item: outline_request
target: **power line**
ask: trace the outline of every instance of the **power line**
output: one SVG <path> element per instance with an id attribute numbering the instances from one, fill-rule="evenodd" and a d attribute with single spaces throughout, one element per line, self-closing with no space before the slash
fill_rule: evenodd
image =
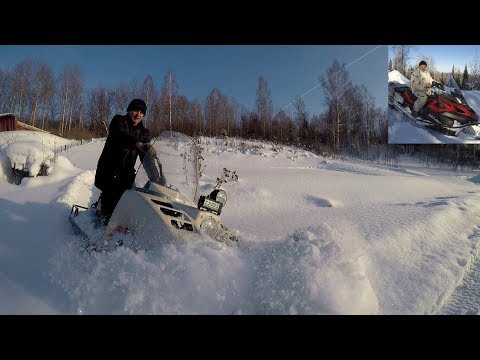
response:
<path id="1" fill-rule="evenodd" d="M 298 99 L 303 97 L 321 85 L 321 83 L 319 83 L 304 93 L 300 96 L 295 98 L 296 99 L 292 101 L 283 107 L 274 117 L 278 115 L 278 113 L 279 113 L 284 110 Z M 348 64 L 341 69 L 337 71 L 337 72 L 348 67 L 352 65 L 363 58 L 384 45 L 379 45 L 353 61 Z"/>

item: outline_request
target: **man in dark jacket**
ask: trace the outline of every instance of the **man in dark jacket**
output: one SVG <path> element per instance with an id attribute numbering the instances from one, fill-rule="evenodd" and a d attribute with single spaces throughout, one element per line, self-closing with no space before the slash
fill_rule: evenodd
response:
<path id="1" fill-rule="evenodd" d="M 140 99 L 133 99 L 128 106 L 126 115 L 115 115 L 110 123 L 106 142 L 98 162 L 95 178 L 95 186 L 102 191 L 100 199 L 100 208 L 101 214 L 107 223 L 116 205 L 120 199 L 124 191 L 130 188 L 133 184 L 135 177 L 135 165 L 138 155 L 142 161 L 147 149 L 145 144 L 149 143 L 151 139 L 149 130 L 144 127 L 142 119 L 146 113 L 147 108 L 145 102 Z"/>

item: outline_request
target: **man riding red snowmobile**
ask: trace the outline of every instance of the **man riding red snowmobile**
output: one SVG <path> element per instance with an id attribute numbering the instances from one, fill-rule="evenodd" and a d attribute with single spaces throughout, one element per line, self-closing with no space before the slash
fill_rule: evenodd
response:
<path id="1" fill-rule="evenodd" d="M 406 114 L 411 118 L 424 123 L 426 127 L 439 131 L 448 135 L 457 135 L 464 128 L 470 126 L 477 125 L 479 120 L 478 116 L 472 108 L 467 104 L 461 91 L 450 73 L 445 85 L 439 82 L 432 81 L 432 91 L 425 104 L 416 117 L 412 114 L 414 108 L 414 104 L 417 99 L 407 84 L 402 84 L 395 82 L 389 82 L 389 107 L 398 109 Z"/>

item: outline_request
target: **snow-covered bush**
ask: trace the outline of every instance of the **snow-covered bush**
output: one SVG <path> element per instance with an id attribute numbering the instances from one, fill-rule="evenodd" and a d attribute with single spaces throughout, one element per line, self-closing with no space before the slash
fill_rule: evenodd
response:
<path id="1" fill-rule="evenodd" d="M 34 177 L 40 174 L 42 175 L 47 175 L 51 173 L 54 156 L 54 152 L 41 143 L 36 141 L 16 141 L 8 144 L 5 148 L 5 153 L 10 161 L 11 168 L 21 170 L 28 174 L 29 177 Z"/>

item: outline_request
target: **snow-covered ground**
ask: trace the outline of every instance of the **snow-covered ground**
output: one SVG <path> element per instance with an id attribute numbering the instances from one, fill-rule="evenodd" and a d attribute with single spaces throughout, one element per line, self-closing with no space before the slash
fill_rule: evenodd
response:
<path id="1" fill-rule="evenodd" d="M 443 169 L 425 168 L 413 161 L 402 160 L 399 168 L 393 168 L 363 162 L 326 159 L 302 150 L 250 142 L 204 139 L 205 168 L 200 185 L 201 193 L 207 193 L 224 168 L 238 172 L 238 181 L 229 180 L 224 186 L 229 198 L 221 217 L 225 225 L 240 235 L 238 246 L 231 247 L 212 241 L 169 245 L 154 251 L 134 253 L 126 247 L 109 254 L 87 254 L 81 251 L 68 219 L 71 204 L 89 205 L 98 197 L 98 191 L 93 185 L 95 168 L 104 143 L 98 140 L 58 155 L 51 175 L 25 178 L 19 186 L 0 181 L 0 313 L 157 314 L 419 314 L 450 313 L 445 307 L 461 286 L 464 275 L 471 276 L 479 246 L 480 196 L 477 172 L 453 172 Z"/>
<path id="2" fill-rule="evenodd" d="M 388 142 L 391 144 L 453 144 L 461 143 L 468 144 L 480 144 L 480 140 L 478 137 L 480 134 L 480 126 L 475 126 L 464 128 L 457 136 L 448 136 L 437 131 L 426 128 L 421 122 L 416 122 L 403 113 L 395 109 L 388 108 Z M 478 115 L 480 113 L 480 91 L 462 91 L 466 101 Z M 394 81 L 402 84 L 409 85 L 409 80 L 399 72 L 395 70 L 389 73 L 389 82 Z"/>

